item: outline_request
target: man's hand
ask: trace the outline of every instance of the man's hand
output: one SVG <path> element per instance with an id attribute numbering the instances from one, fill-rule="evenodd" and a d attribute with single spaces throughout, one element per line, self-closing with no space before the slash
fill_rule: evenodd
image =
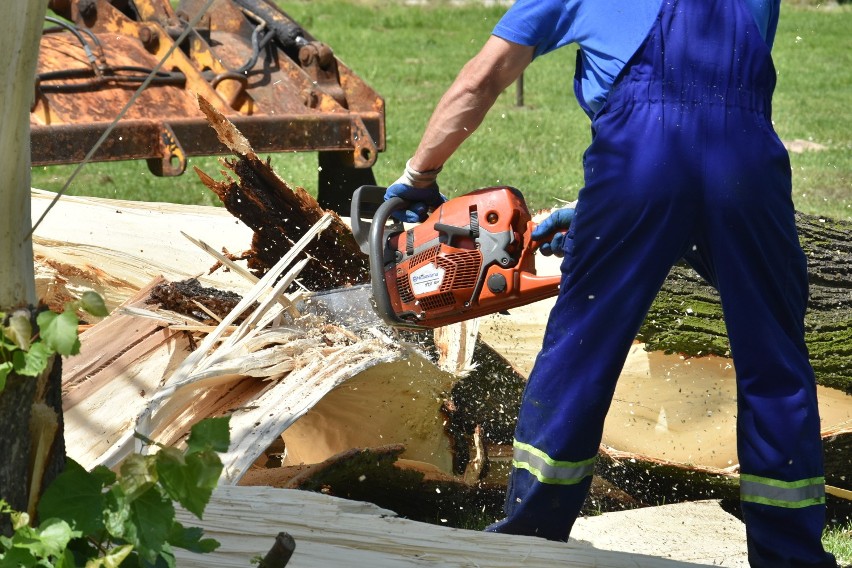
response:
<path id="1" fill-rule="evenodd" d="M 430 209 L 437 207 L 446 201 L 445 197 L 440 194 L 436 179 L 442 168 L 423 172 L 412 169 L 409 161 L 402 176 L 395 182 L 387 188 L 384 199 L 387 200 L 393 197 L 399 197 L 411 203 L 408 210 L 394 212 L 391 216 L 397 220 L 412 223 L 421 222 L 425 220 Z"/>
<path id="2" fill-rule="evenodd" d="M 548 241 L 541 244 L 539 249 L 544 256 L 554 255 L 558 257 L 562 257 L 566 233 L 574 217 L 576 201 L 562 208 L 556 210 L 534 229 L 531 235 L 533 240 L 540 241 L 547 239 L 550 235 L 554 235 Z"/>

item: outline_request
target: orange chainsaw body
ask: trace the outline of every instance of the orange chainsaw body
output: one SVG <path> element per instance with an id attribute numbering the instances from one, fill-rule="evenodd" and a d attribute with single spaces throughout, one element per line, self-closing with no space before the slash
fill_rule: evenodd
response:
<path id="1" fill-rule="evenodd" d="M 383 254 L 383 274 L 380 282 L 373 273 L 373 287 L 378 310 L 386 321 L 400 327 L 434 328 L 473 318 L 503 311 L 554 296 L 558 293 L 560 276 L 540 276 L 536 274 L 534 251 L 538 244 L 530 237 L 535 226 L 520 191 L 510 187 L 491 187 L 472 192 L 448 201 L 437 208 L 424 222 L 404 231 L 391 232 L 386 235 L 384 252 L 370 251 L 370 255 Z"/>

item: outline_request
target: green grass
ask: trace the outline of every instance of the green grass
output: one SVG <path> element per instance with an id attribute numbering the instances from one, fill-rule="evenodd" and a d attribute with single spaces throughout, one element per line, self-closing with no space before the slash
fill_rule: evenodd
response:
<path id="1" fill-rule="evenodd" d="M 440 0 L 418 8 L 390 0 L 287 0 L 278 3 L 317 38 L 333 47 L 335 54 L 386 99 L 387 150 L 379 155 L 374 171 L 380 185 L 395 181 L 413 152 L 434 105 L 465 62 L 485 40 L 505 8 L 473 5 L 455 6 Z M 791 155 L 796 207 L 805 212 L 852 220 L 852 129 L 846 117 L 852 101 L 852 11 L 849 7 L 817 8 L 784 5 L 774 53 L 779 74 L 774 113 L 776 127 L 783 140 L 803 139 L 827 146 L 826 150 Z M 573 199 L 582 185 L 581 158 L 589 139 L 589 122 L 573 100 L 572 85 L 574 49 L 569 47 L 538 59 L 524 74 L 524 107 L 516 107 L 514 87 L 503 94 L 484 123 L 447 164 L 440 180 L 442 190 L 450 196 L 502 182 L 521 188 L 532 208 L 551 207 L 560 199 Z M 86 165 L 68 193 L 132 199 L 208 204 L 217 201 L 190 170 L 178 178 L 159 179 L 148 173 L 144 162 Z M 273 167 L 287 181 L 315 193 L 317 164 L 315 154 L 273 154 Z M 33 186 L 57 191 L 73 169 L 72 165 L 33 169 Z M 215 158 L 196 158 L 189 161 L 214 175 L 218 169 Z"/>
<path id="2" fill-rule="evenodd" d="M 852 523 L 845 524 L 833 525 L 826 530 L 822 539 L 824 547 L 836 557 L 840 567 L 852 567 Z"/>
<path id="3" fill-rule="evenodd" d="M 791 154 L 795 201 L 798 209 L 809 213 L 824 214 L 843 219 L 852 220 L 852 121 L 848 119 L 852 102 L 852 18 L 852 9 L 835 7 L 823 9 L 783 9 L 773 52 L 778 73 L 778 85 L 775 96 L 774 120 L 777 131 L 783 140 L 807 140 L 826 146 L 826 150 Z"/>

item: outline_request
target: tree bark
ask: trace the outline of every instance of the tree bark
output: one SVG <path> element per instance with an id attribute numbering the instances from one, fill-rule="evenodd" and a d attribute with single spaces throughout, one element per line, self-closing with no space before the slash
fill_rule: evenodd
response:
<path id="1" fill-rule="evenodd" d="M 62 365 L 60 357 L 53 357 L 41 377 L 20 376 L 12 374 L 8 377 L 5 389 L 0 392 L 0 447 L 0 456 L 5 456 L 0 462 L 0 497 L 9 503 L 12 508 L 19 511 L 30 510 L 31 516 L 39 495 L 64 468 L 65 454 L 64 429 L 61 397 Z M 0 516 L 0 534 L 11 534 L 11 525 L 7 516 Z"/>
<path id="2" fill-rule="evenodd" d="M 35 395 L 36 383 L 31 377 L 20 377 L 13 375 L 8 378 L 6 387 L 0 395 L 0 426 L 4 434 L 0 437 L 0 454 L 12 458 L 0 460 L 0 498 L 4 499 L 16 510 L 25 510 L 27 505 L 28 487 L 27 463 L 29 454 L 29 423 L 31 404 Z M 9 534 L 11 528 L 7 518 L 0 516 L 0 533 Z"/>
<path id="3" fill-rule="evenodd" d="M 852 223 L 797 213 L 797 223 L 801 242 L 809 263 L 810 298 L 805 319 L 806 339 L 818 384 L 852 393 L 852 281 L 849 276 L 852 271 Z M 730 356 L 730 349 L 721 310 L 718 293 L 685 264 L 679 264 L 673 269 L 651 309 L 639 333 L 639 339 L 645 342 L 649 350 L 659 350 L 695 356 L 710 354 Z"/>

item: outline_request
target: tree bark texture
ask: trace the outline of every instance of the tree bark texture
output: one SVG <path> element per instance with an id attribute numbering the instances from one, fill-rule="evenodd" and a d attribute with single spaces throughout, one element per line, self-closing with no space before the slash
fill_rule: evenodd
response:
<path id="1" fill-rule="evenodd" d="M 852 270 L 852 223 L 799 213 L 796 218 L 801 243 L 808 259 L 810 295 L 805 321 L 806 339 L 818 384 L 852 393 Z M 672 270 L 640 330 L 639 338 L 646 343 L 649 350 L 660 350 L 694 356 L 709 354 L 730 356 L 730 349 L 723 319 L 718 293 L 685 264 L 679 264 Z"/>
<path id="2" fill-rule="evenodd" d="M 29 421 L 32 401 L 35 395 L 36 383 L 31 377 L 20 377 L 16 375 L 10 375 L 7 380 L 6 387 L 0 395 L 0 426 L 4 434 L 0 437 L 0 455 L 5 456 L 0 462 L 0 497 L 8 502 L 13 509 L 20 511 L 26 509 L 28 498 L 28 481 L 27 468 L 30 442 L 29 429 Z M 11 533 L 11 526 L 8 517 L 0 516 L 0 533 L 7 535 Z"/>
<path id="3" fill-rule="evenodd" d="M 48 457 L 39 492 L 43 491 L 65 467 L 65 445 L 62 433 L 64 428 L 61 401 L 61 387 L 62 367 L 61 358 L 54 357 L 52 367 L 45 371 L 47 377 L 42 387 L 41 379 L 27 376 L 10 375 L 7 380 L 6 387 L 0 394 L 0 429 L 3 433 L 0 439 L 0 480 L 0 497 L 8 502 L 14 510 L 26 511 L 29 499 L 31 478 L 30 463 L 37 448 L 32 446 L 31 419 L 34 404 L 43 403 L 57 415 L 58 427 Z M 0 534 L 11 534 L 10 518 L 0 515 Z"/>

